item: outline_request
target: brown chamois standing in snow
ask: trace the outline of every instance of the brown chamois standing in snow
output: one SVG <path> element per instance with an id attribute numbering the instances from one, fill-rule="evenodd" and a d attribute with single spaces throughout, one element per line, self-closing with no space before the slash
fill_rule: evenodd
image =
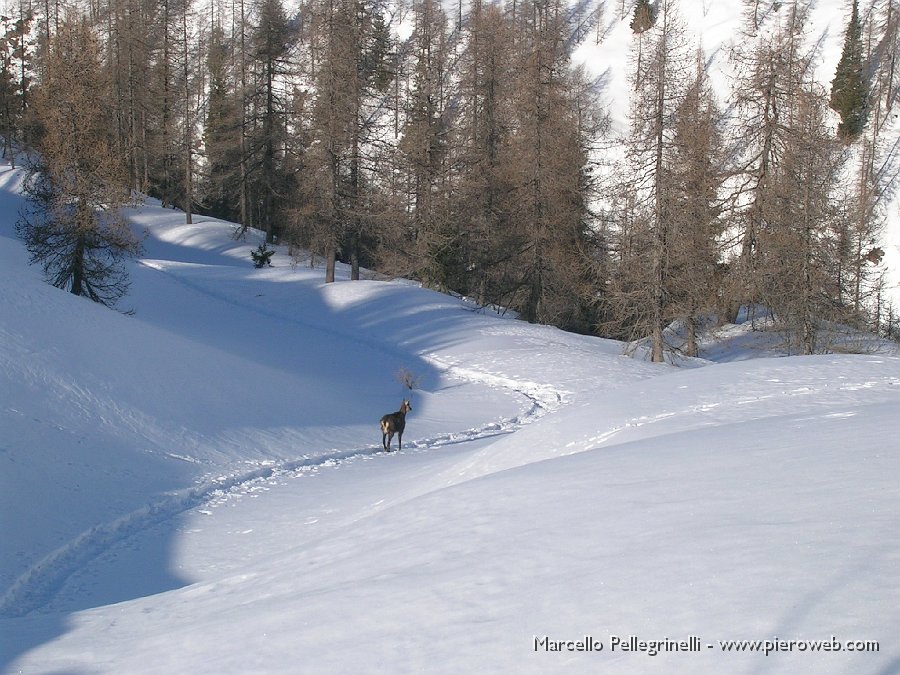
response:
<path id="1" fill-rule="evenodd" d="M 402 448 L 402 435 L 405 428 L 405 419 L 406 413 L 412 410 L 409 400 L 404 399 L 398 412 L 386 414 L 380 420 L 381 427 L 383 434 L 383 446 L 386 451 L 390 451 L 390 444 L 395 432 L 398 436 L 398 450 Z"/>

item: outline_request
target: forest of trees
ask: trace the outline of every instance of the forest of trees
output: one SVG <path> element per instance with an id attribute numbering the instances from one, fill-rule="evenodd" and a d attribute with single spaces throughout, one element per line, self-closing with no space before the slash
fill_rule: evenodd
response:
<path id="1" fill-rule="evenodd" d="M 848 0 L 843 54 L 829 87 L 815 81 L 806 3 L 744 1 L 743 33 L 729 58 L 735 73 L 732 101 L 714 97 L 699 43 L 673 0 L 597 2 L 593 12 L 561 0 L 443 3 L 433 0 L 301 0 L 289 6 L 278 0 L 16 0 L 0 20 L 0 128 L 6 157 L 34 148 L 27 191 L 30 207 L 18 226 L 32 256 L 55 285 L 112 305 L 128 286 L 120 259 L 139 250 L 118 216 L 118 209 L 142 193 L 184 212 L 187 223 L 198 212 L 236 222 L 236 238 L 255 227 L 299 256 L 305 250 L 324 263 L 326 281 L 334 281 L 336 260 L 348 263 L 355 280 L 363 267 L 469 297 L 485 306 L 513 310 L 529 321 L 646 344 L 657 362 L 670 350 L 696 355 L 699 331 L 715 321 L 772 319 L 796 352 L 827 350 L 828 328 L 842 324 L 894 337 L 900 333 L 893 308 L 884 298 L 879 235 L 893 183 L 894 149 L 886 138 L 900 91 L 900 0 Z M 628 137 L 614 138 L 595 83 L 571 60 L 582 40 L 599 39 L 604 13 L 613 13 L 632 30 Z"/>

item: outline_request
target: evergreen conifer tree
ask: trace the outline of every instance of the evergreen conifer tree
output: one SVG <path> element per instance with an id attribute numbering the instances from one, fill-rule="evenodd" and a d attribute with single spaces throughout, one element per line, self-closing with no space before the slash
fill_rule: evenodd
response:
<path id="1" fill-rule="evenodd" d="M 653 9 L 649 0 L 639 0 L 636 4 L 633 17 L 630 26 L 634 33 L 642 33 L 649 29 L 653 24 L 655 19 Z"/>
<path id="2" fill-rule="evenodd" d="M 840 114 L 842 120 L 837 131 L 841 137 L 848 139 L 856 138 L 862 131 L 866 121 L 868 102 L 868 89 L 863 67 L 862 34 L 857 0 L 853 0 L 851 16 L 846 32 L 843 50 L 832 85 L 830 104 L 833 109 Z"/>

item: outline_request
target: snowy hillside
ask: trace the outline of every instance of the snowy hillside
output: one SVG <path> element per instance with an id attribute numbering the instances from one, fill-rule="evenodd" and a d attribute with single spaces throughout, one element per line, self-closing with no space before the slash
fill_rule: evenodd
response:
<path id="1" fill-rule="evenodd" d="M 895 534 L 900 529 L 899 434 L 900 359 L 890 356 L 833 356 L 747 360 L 689 368 L 656 366 L 622 356 L 620 345 L 480 313 L 463 302 L 404 283 L 369 281 L 323 284 L 321 269 L 293 268 L 282 254 L 271 269 L 253 270 L 248 253 L 257 241 L 233 242 L 231 225 L 202 218 L 185 227 L 182 214 L 150 203 L 129 213 L 136 230 L 146 233 L 144 253 L 133 265 L 127 317 L 46 286 L 14 234 L 20 174 L 5 167 L 0 175 L 0 508 L 4 544 L 0 567 L 0 669 L 4 672 L 679 672 L 891 672 L 900 662 L 900 557 Z M 377 419 L 410 393 L 394 377 L 402 367 L 420 377 L 401 452 L 382 453 Z M 764 641 L 729 652 L 726 640 Z M 879 651 L 850 652 L 876 640 Z"/>

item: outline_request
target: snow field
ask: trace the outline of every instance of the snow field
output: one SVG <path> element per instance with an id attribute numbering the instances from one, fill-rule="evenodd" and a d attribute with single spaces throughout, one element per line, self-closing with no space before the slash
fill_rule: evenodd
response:
<path id="1" fill-rule="evenodd" d="M 44 285 L 13 232 L 21 173 L 0 166 L 0 565 L 0 672 L 297 672 L 312 673 L 779 672 L 892 673 L 900 663 L 900 553 L 898 549 L 900 360 L 887 355 L 765 359 L 771 337 L 732 327 L 706 353 L 717 362 L 680 370 L 622 357 L 621 345 L 492 316 L 467 303 L 402 282 L 366 281 L 323 285 L 321 270 L 292 265 L 280 250 L 271 269 L 254 270 L 248 258 L 260 235 L 236 243 L 232 225 L 200 217 L 193 226 L 151 200 L 128 212 L 136 231 L 146 235 L 143 255 L 131 265 L 132 291 L 122 302 L 135 316 L 120 316 Z M 626 133 L 628 21 L 608 7 L 601 44 L 584 43 L 577 58 L 601 74 L 615 132 Z M 701 33 L 716 92 L 729 89 L 728 53 L 740 24 L 734 3 L 681 2 L 685 23 Z M 878 640 L 879 652 L 725 653 L 718 640 L 828 640 Z M 816 2 L 810 40 L 822 46 L 816 72 L 827 82 L 840 53 L 847 2 Z M 377 419 L 410 393 L 393 378 L 401 367 L 420 376 L 402 452 L 382 454 Z M 614 636 L 644 640 L 701 638 L 701 653 L 634 653 L 612 648 Z M 605 647 L 594 653 L 536 650 L 535 637 L 576 641 L 588 634 Z M 888 208 L 889 229 L 900 221 L 896 197 Z M 896 274 L 897 244 L 889 244 L 886 260 Z"/>

